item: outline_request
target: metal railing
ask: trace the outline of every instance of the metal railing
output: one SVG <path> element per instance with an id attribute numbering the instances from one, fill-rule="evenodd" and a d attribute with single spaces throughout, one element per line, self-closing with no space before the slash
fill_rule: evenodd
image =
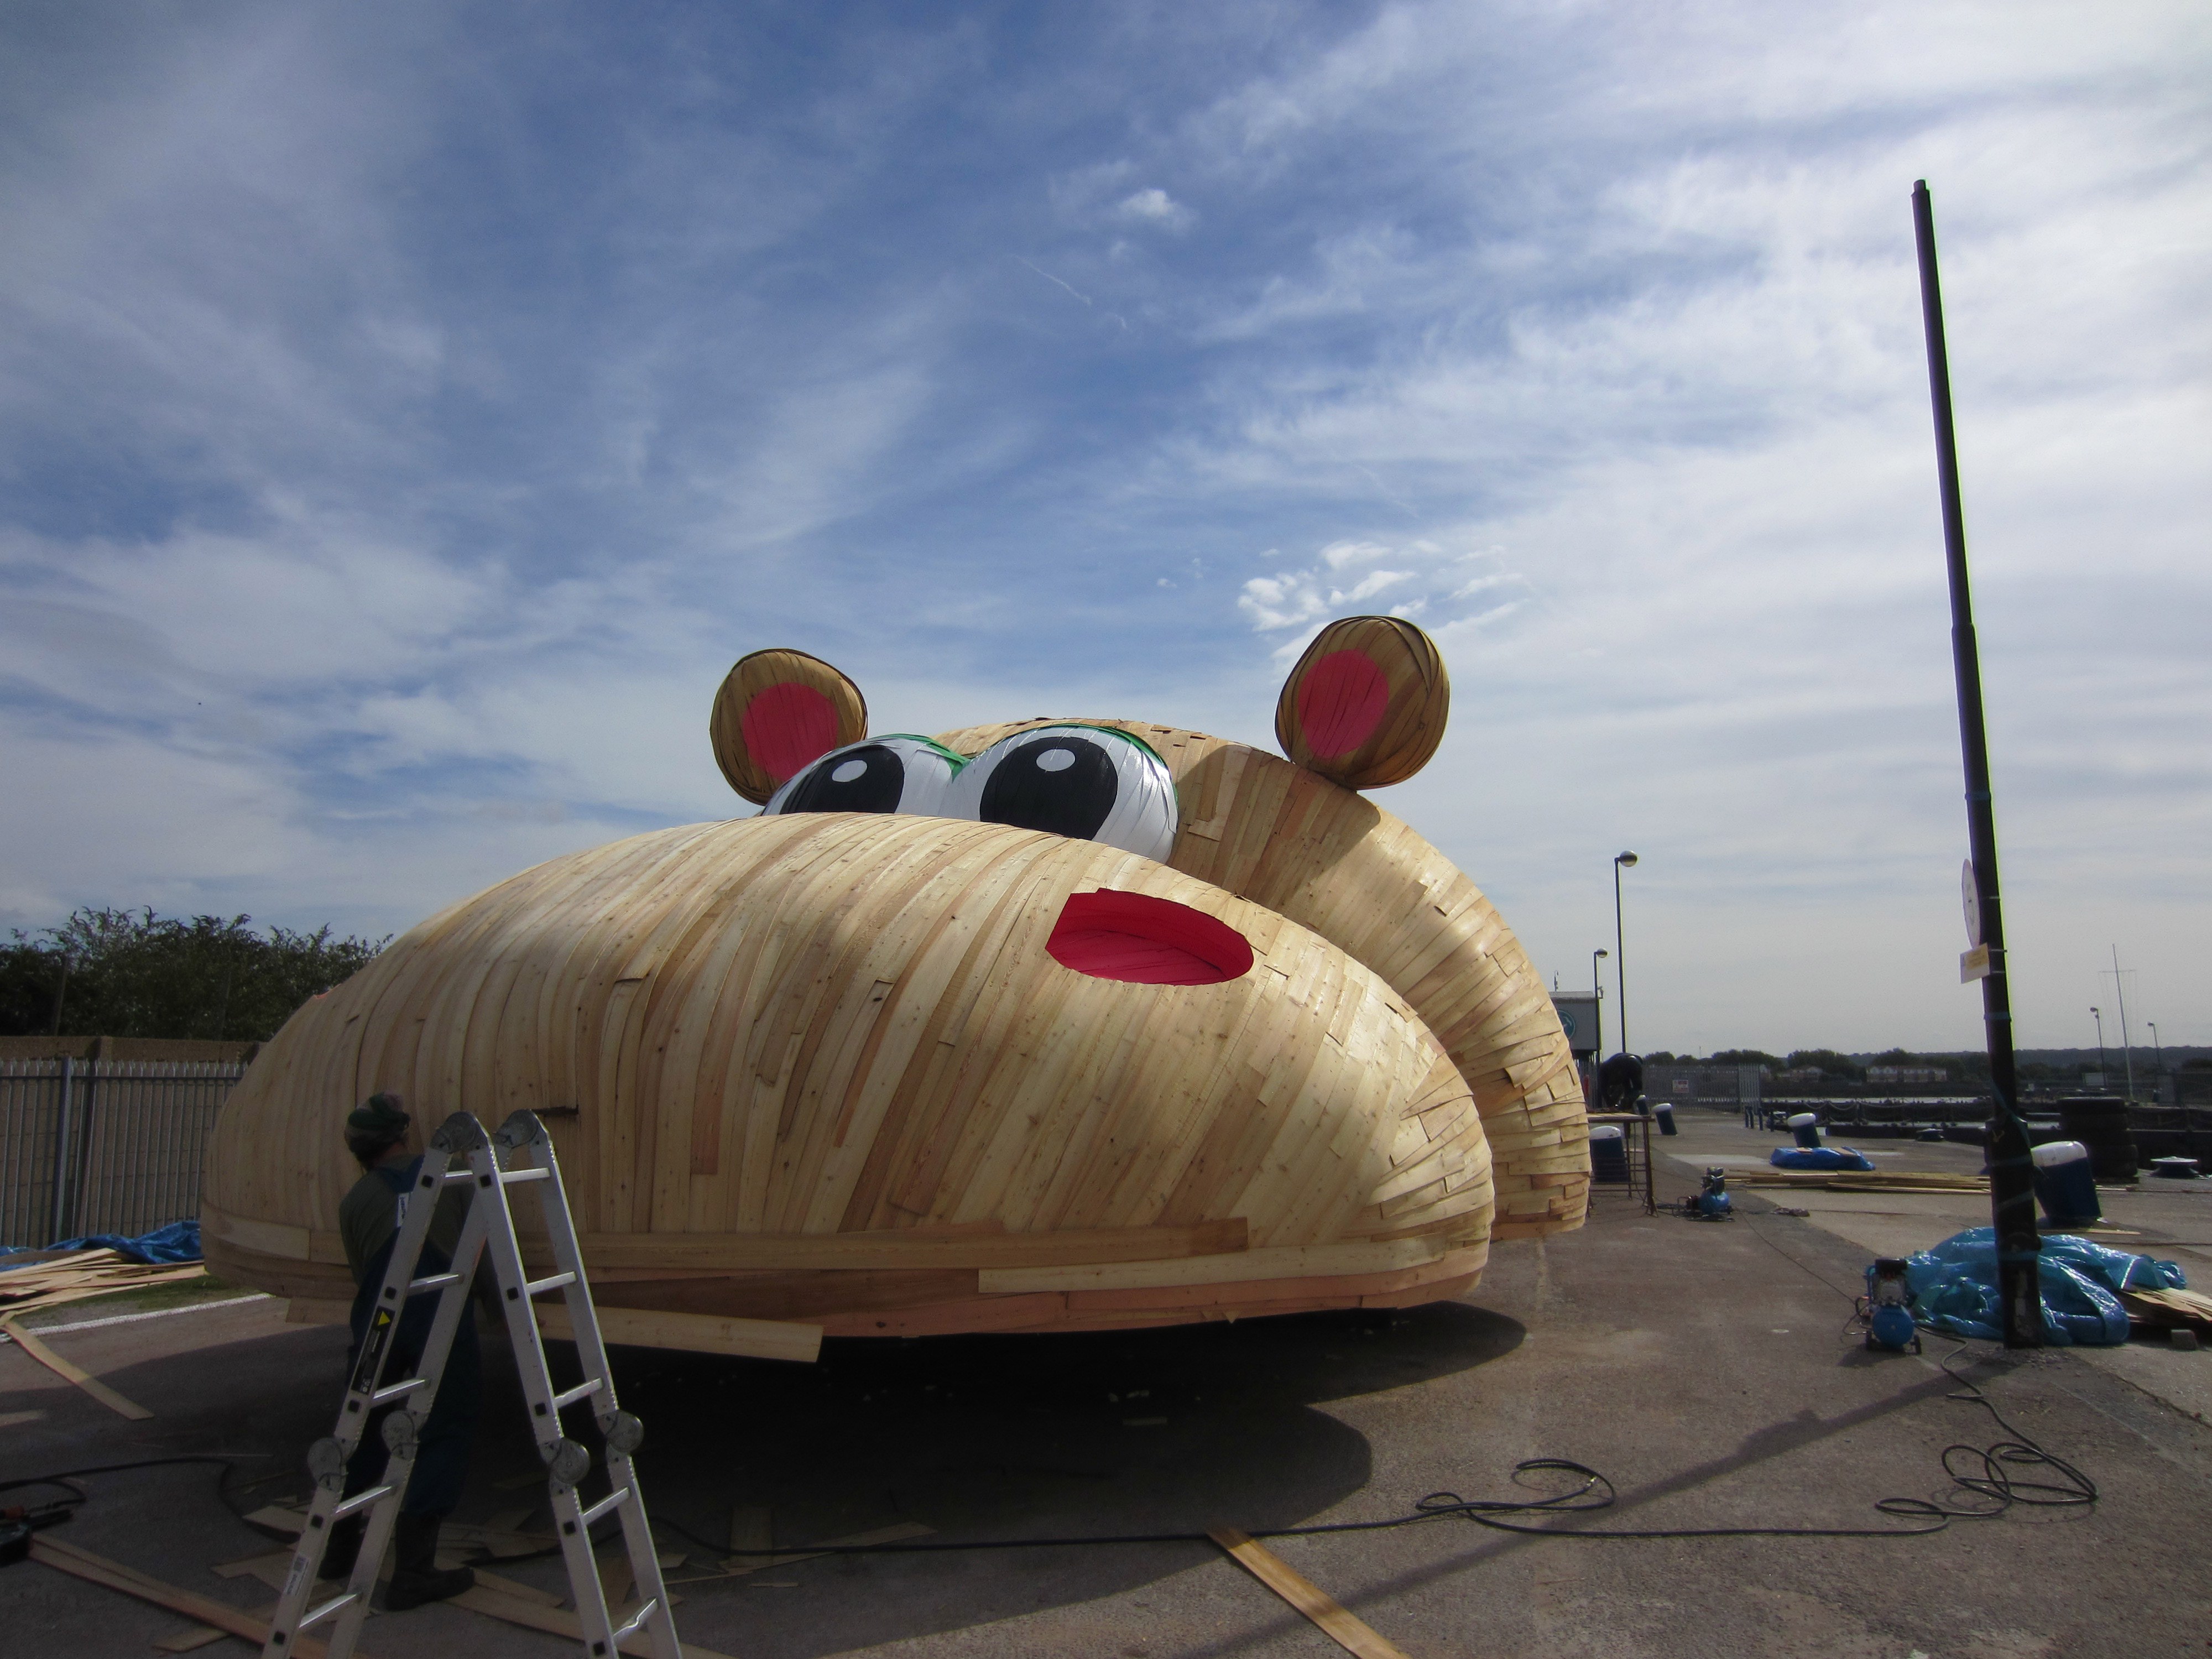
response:
<path id="1" fill-rule="evenodd" d="M 204 1155 L 221 1104 L 246 1069 L 241 1063 L 62 1059 L 0 1061 L 0 1243 L 32 1246 L 94 1233 L 137 1234 L 198 1212 Z"/>

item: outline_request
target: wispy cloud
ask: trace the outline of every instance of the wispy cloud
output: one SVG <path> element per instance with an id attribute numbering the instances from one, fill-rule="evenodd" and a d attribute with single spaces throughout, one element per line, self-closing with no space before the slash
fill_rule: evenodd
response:
<path id="1" fill-rule="evenodd" d="M 385 931 L 553 851 L 734 808 L 705 750 L 706 699 L 732 657 L 787 641 L 839 660 L 888 724 L 922 727 L 1041 709 L 1152 714 L 1263 739 L 1286 656 L 1347 609 L 1415 615 L 1444 645 L 1458 699 L 1439 760 L 1382 801 L 1437 837 L 1498 896 L 1540 962 L 1573 972 L 1610 926 L 1609 855 L 1638 844 L 1629 987 L 1641 1042 L 1974 1042 L 1978 1027 L 1953 972 L 1960 789 L 1906 189 L 1936 187 L 2025 1034 L 2063 1042 L 2099 951 L 2117 936 L 2178 1033 L 2212 993 L 2201 850 L 2212 838 L 2211 702 L 2194 623 L 2207 608 L 2212 29 L 2195 10 L 1879 5 L 1847 15 L 1744 1 L 1607 19 L 1504 4 L 1204 10 L 1109 23 L 1073 12 L 1017 36 L 982 20 L 765 24 L 748 13 L 681 5 L 650 35 L 580 12 L 514 28 L 466 7 L 364 16 L 272 7 L 0 17 L 0 83 L 15 131 L 0 167 L 0 921 L 40 925 L 76 902 L 198 905 Z"/>

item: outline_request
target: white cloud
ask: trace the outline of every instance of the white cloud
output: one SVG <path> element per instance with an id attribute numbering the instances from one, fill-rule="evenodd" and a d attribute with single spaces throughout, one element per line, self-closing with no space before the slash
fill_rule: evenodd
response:
<path id="1" fill-rule="evenodd" d="M 1147 224 L 1174 231 L 1186 230 L 1195 222 L 1196 215 L 1190 208 L 1174 200 L 1165 190 L 1153 185 L 1139 191 L 1121 199 L 1115 209 L 1116 216 L 1127 222 Z"/>
<path id="2" fill-rule="evenodd" d="M 0 918 L 39 926 L 74 902 L 192 903 L 384 930 L 553 850 L 734 808 L 704 751 L 706 698 L 739 651 L 789 641 L 848 666 L 885 723 L 919 730 L 1037 710 L 1147 714 L 1264 740 L 1284 657 L 1346 610 L 1417 615 L 1445 647 L 1458 696 L 1443 754 L 1383 803 L 1438 839 L 1496 896 L 1540 961 L 1576 975 L 1611 925 L 1607 860 L 1636 844 L 1629 988 L 1640 1042 L 1973 1042 L 1949 933 L 1961 818 L 1907 187 L 1935 184 L 2025 1037 L 2063 1041 L 2094 956 L 2116 937 L 2178 1041 L 2208 1000 L 2212 697 L 2201 671 L 2212 372 L 2209 26 L 2196 10 L 1883 5 L 1844 15 L 1744 0 L 1638 15 L 1404 3 L 1254 32 L 1244 17 L 1117 29 L 1008 76 L 979 70 L 987 26 L 848 33 L 816 58 L 703 7 L 673 45 L 576 18 L 488 59 L 453 52 L 442 14 L 372 27 L 252 8 L 15 45 L 23 143 L 0 166 L 12 229 L 0 258 Z M 608 100 L 562 77 L 603 56 L 645 97 Z"/>

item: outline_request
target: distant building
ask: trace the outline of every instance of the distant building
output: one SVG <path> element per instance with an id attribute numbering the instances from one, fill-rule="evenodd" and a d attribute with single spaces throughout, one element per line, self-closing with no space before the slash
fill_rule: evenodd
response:
<path id="1" fill-rule="evenodd" d="M 1869 1082 L 1881 1084 L 1927 1084 L 1948 1082 L 1951 1079 L 1951 1070 L 1947 1067 L 1877 1065 L 1869 1066 L 1866 1075 Z"/>

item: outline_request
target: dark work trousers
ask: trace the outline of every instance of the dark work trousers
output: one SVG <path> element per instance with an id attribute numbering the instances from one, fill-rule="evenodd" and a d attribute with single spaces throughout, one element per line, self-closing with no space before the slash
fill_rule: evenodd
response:
<path id="1" fill-rule="evenodd" d="M 473 1308 L 464 1307 L 430 1412 L 418 1440 L 414 1468 L 400 1507 L 403 1514 L 445 1516 L 457 1509 L 465 1482 L 481 1394 L 481 1369 Z M 417 1297 L 404 1315 L 382 1380 L 386 1384 L 414 1374 L 429 1332 L 434 1297 Z M 389 1455 L 381 1433 L 383 1419 L 399 1407 L 396 1402 L 373 1413 L 348 1467 L 344 1494 L 350 1496 L 375 1483 L 382 1475 Z M 358 1358 L 377 1293 L 388 1266 L 396 1235 L 366 1265 L 352 1310 L 349 1365 Z M 426 1243 L 417 1269 L 417 1277 L 444 1272 L 449 1264 L 441 1252 Z"/>

